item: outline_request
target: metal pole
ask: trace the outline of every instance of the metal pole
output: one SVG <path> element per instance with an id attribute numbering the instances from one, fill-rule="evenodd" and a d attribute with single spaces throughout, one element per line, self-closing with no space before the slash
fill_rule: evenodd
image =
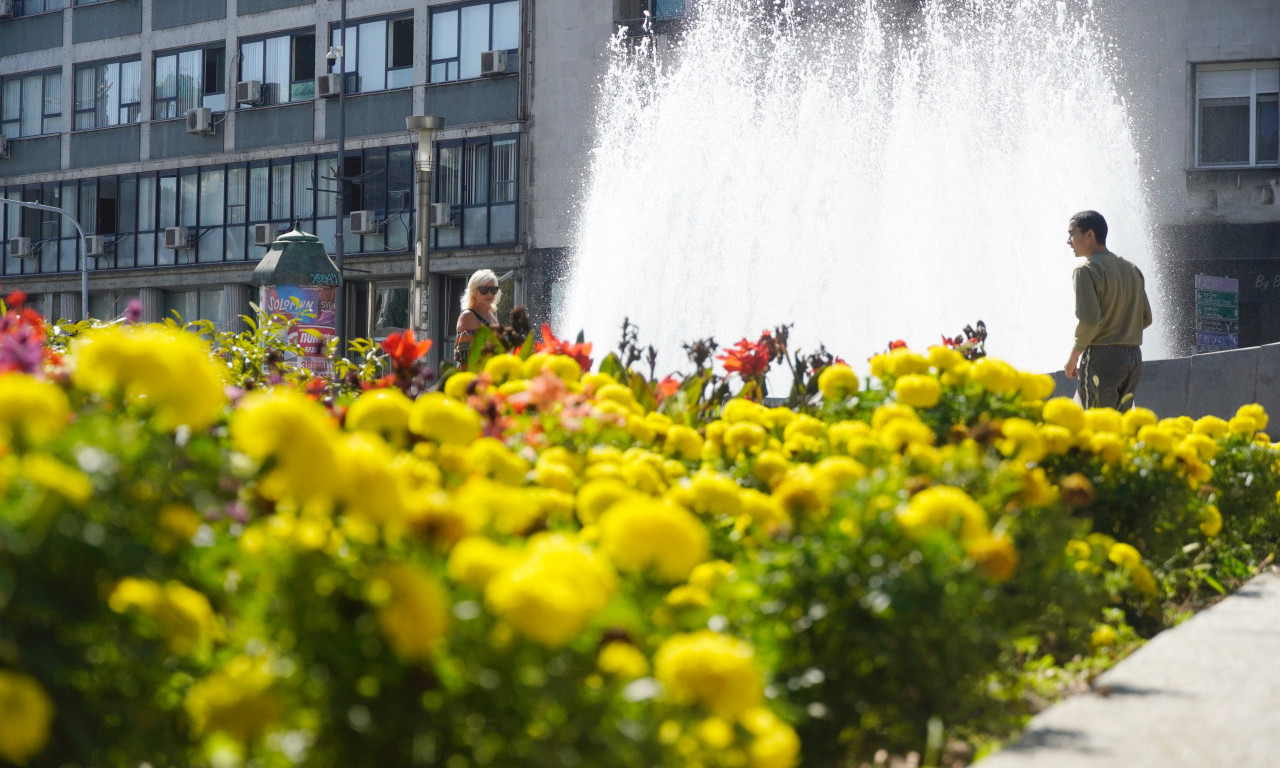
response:
<path id="1" fill-rule="evenodd" d="M 60 208 L 36 203 L 0 198 L 0 204 L 13 204 L 21 207 L 25 207 L 56 212 L 65 216 L 70 220 L 77 230 L 79 236 L 80 248 L 81 274 L 82 320 L 89 320 L 88 295 L 88 262 L 86 238 L 82 228 L 77 219 L 69 212 Z"/>
<path id="2" fill-rule="evenodd" d="M 337 214 L 334 245 L 335 249 L 334 260 L 339 276 L 339 283 L 335 298 L 335 322 L 338 341 L 338 353 L 340 357 L 345 357 L 347 350 L 347 337 L 346 333 L 344 261 L 345 247 L 343 229 L 349 188 L 345 165 L 345 94 L 347 81 L 345 67 L 345 35 L 347 23 L 347 0 L 341 0 L 339 50 L 337 58 L 340 86 L 338 92 L 338 112 L 337 162 L 339 184 Z"/>
<path id="3" fill-rule="evenodd" d="M 433 141 L 434 133 L 443 126 L 443 119 L 436 116 L 415 116 L 406 117 L 406 126 L 408 130 L 417 132 L 418 137 L 415 164 L 417 188 L 417 217 L 415 243 L 416 252 L 411 289 L 411 312 L 410 325 L 420 339 L 430 339 L 430 262 L 429 239 L 432 181 L 434 162 Z M 433 353 L 439 354 L 434 346 Z"/>

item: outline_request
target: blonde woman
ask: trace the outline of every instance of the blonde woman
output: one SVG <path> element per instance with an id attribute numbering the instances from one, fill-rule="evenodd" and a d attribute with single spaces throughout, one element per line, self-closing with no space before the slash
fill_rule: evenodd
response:
<path id="1" fill-rule="evenodd" d="M 499 326 L 496 309 L 501 296 L 497 275 L 490 268 L 475 271 L 469 280 L 461 302 L 462 311 L 456 326 L 457 335 L 455 344 L 454 361 L 461 367 L 465 367 L 474 333 L 482 324 L 496 330 Z"/>

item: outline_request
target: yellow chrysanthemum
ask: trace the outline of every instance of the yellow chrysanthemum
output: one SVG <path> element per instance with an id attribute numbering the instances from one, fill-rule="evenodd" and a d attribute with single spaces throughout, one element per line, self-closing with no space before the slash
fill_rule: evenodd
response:
<path id="1" fill-rule="evenodd" d="M 696 513 L 707 516 L 719 516 L 734 517 L 741 512 L 741 503 L 738 486 L 732 478 L 713 471 L 705 470 L 692 475 L 688 487 L 690 494 L 690 506 Z"/>
<path id="2" fill-rule="evenodd" d="M 1216 416 L 1210 415 L 1206 415 L 1195 421 L 1193 429 L 1193 434 L 1202 434 L 1214 439 L 1220 439 L 1228 433 L 1229 429 L 1228 423 L 1224 420 Z"/>
<path id="3" fill-rule="evenodd" d="M 1073 433 L 1065 427 L 1055 424 L 1045 424 L 1040 426 L 1039 431 L 1047 454 L 1058 455 L 1064 454 L 1071 449 L 1074 443 Z"/>
<path id="4" fill-rule="evenodd" d="M 1236 413 L 1237 416 L 1244 416 L 1253 419 L 1256 425 L 1256 429 L 1261 430 L 1266 429 L 1270 420 L 1264 407 L 1257 403 L 1249 403 L 1239 407 Z"/>
<path id="5" fill-rule="evenodd" d="M 1085 560 L 1092 558 L 1092 548 L 1087 541 L 1073 539 L 1068 541 L 1066 548 L 1067 555 L 1072 558 Z"/>
<path id="6" fill-rule="evenodd" d="M 742 514 L 761 527 L 766 533 L 771 534 L 791 526 L 792 520 L 783 506 L 781 499 L 751 488 L 741 488 L 739 495 Z"/>
<path id="7" fill-rule="evenodd" d="M 611 402 L 623 407 L 625 413 L 636 410 L 637 406 L 634 394 L 628 387 L 616 383 L 602 386 L 595 392 L 595 398 L 600 404 Z"/>
<path id="8" fill-rule="evenodd" d="M 1101 624 L 1095 628 L 1091 634 L 1090 643 L 1095 648 L 1105 648 L 1115 646 L 1118 641 L 1118 634 L 1114 627 L 1108 624 Z"/>
<path id="9" fill-rule="evenodd" d="M 1088 447 L 1091 451 L 1108 463 L 1117 463 L 1123 458 L 1125 443 L 1123 437 L 1118 434 L 1110 432 L 1099 432 L 1090 435 Z"/>
<path id="10" fill-rule="evenodd" d="M 20 464 L 21 475 L 28 481 L 53 491 L 74 504 L 85 504 L 92 495 L 92 481 L 85 473 L 46 454 L 34 453 L 22 456 Z"/>
<path id="11" fill-rule="evenodd" d="M 1021 379 L 1019 372 L 1011 366 L 1003 361 L 988 357 L 984 357 L 974 362 L 969 371 L 970 378 L 979 383 L 989 392 L 996 394 L 1007 394 L 1019 390 Z"/>
<path id="12" fill-rule="evenodd" d="M 768 440 L 768 434 L 764 427 L 756 423 L 747 421 L 741 421 L 729 425 L 724 436 L 724 446 L 726 455 L 732 458 L 740 457 L 744 453 L 755 453 L 761 450 L 766 444 Z"/>
<path id="13" fill-rule="evenodd" d="M 1113 563 L 1122 568 L 1131 569 L 1138 567 L 1142 564 L 1141 557 L 1137 550 L 1132 546 L 1123 542 L 1119 542 L 1112 545 L 1108 553 L 1108 559 Z"/>
<path id="14" fill-rule="evenodd" d="M 1139 428 L 1136 434 L 1137 440 L 1158 453 L 1167 453 L 1171 451 L 1173 446 L 1173 435 L 1166 429 L 1157 424 L 1148 424 Z"/>
<path id="15" fill-rule="evenodd" d="M 353 402 L 348 410 L 345 422 L 347 429 L 355 431 L 368 431 L 379 435 L 389 444 L 401 449 L 407 444 L 409 415 L 413 402 L 397 388 L 384 388 L 371 390 L 362 394 Z"/>
<path id="16" fill-rule="evenodd" d="M 928 375 L 918 374 L 910 374 L 898 378 L 894 385 L 894 391 L 899 402 L 918 408 L 931 408 L 939 402 L 941 395 L 941 386 L 937 378 Z"/>
<path id="17" fill-rule="evenodd" d="M 408 507 L 401 491 L 401 481 L 394 468 L 397 455 L 382 439 L 371 433 L 359 432 L 346 435 L 336 444 L 342 476 L 339 493 L 346 506 L 347 511 L 377 525 L 404 523 L 408 521 Z"/>
<path id="18" fill-rule="evenodd" d="M 39 754 L 48 743 L 55 712 L 53 702 L 36 679 L 27 675 L 7 670 L 0 669 L 0 760 L 25 766 L 29 759 Z"/>
<path id="19" fill-rule="evenodd" d="M 371 576 L 375 582 L 385 582 L 389 587 L 389 594 L 384 602 L 377 607 L 377 620 L 380 628 L 397 655 L 404 660 L 428 660 L 448 629 L 450 614 L 449 600 L 443 588 L 432 575 L 406 564 L 390 564 L 380 568 Z"/>
<path id="20" fill-rule="evenodd" d="M 544 533 L 531 537 L 523 558 L 513 567 L 498 574 L 485 588 L 486 602 L 494 612 L 527 637 L 550 647 L 563 645 L 581 632 L 591 618 L 604 607 L 616 589 L 617 576 L 602 557 L 563 535 Z"/>
<path id="21" fill-rule="evenodd" d="M 132 404 L 144 405 L 154 413 L 156 423 L 166 430 L 186 425 L 195 430 L 203 430 L 214 422 L 226 402 L 221 369 L 214 363 L 206 343 L 197 335 L 159 325 L 125 326 L 98 327 L 77 337 L 72 343 L 70 357 L 74 367 L 73 380 L 83 390 L 103 395 L 119 395 Z"/>
<path id="22" fill-rule="evenodd" d="M 1252 436 L 1258 429 L 1257 423 L 1253 417 L 1248 415 L 1236 415 L 1228 420 L 1228 426 L 1230 433 L 1239 435 Z"/>
<path id="23" fill-rule="evenodd" d="M 651 571 L 660 579 L 670 582 L 684 579 L 694 567 L 709 557 L 709 536 L 707 530 L 693 514 L 681 507 L 646 497 L 637 496 L 623 499 L 609 508 L 599 520 L 600 548 L 609 555 L 620 570 L 633 573 Z"/>
<path id="24" fill-rule="evenodd" d="M 699 705 L 712 714 L 731 717 L 747 712 L 759 703 L 762 693 L 760 672 L 755 663 L 753 646 L 743 640 L 710 631 L 701 631 L 696 633 L 677 635 L 664 642 L 655 655 L 655 676 L 664 685 L 665 695 L 678 703 Z"/>
<path id="25" fill-rule="evenodd" d="M 504 353 L 492 357 L 485 363 L 484 372 L 490 376 L 494 385 L 499 386 L 513 380 L 521 380 L 525 374 L 525 363 L 516 355 Z"/>
<path id="26" fill-rule="evenodd" d="M 521 485 L 530 469 L 527 461 L 514 453 L 501 441 L 491 437 L 485 437 L 474 441 L 466 450 L 467 462 L 475 474 L 509 485 Z"/>
<path id="27" fill-rule="evenodd" d="M 1140 407 L 1134 407 L 1123 414 L 1122 419 L 1124 433 L 1131 436 L 1136 435 L 1142 427 L 1156 425 L 1160 422 L 1158 416 L 1151 410 Z"/>
<path id="28" fill-rule="evenodd" d="M 239 656 L 209 676 L 197 682 L 190 688 L 185 698 L 184 705 L 197 735 L 221 732 L 228 734 L 242 743 L 247 743 L 271 726 L 280 716 L 283 710 L 283 701 L 270 690 L 275 682 L 270 659 L 264 656 L 255 657 Z"/>
<path id="29" fill-rule="evenodd" d="M 764 426 L 768 425 L 768 409 L 752 401 L 741 398 L 735 398 L 730 400 L 724 405 L 720 419 L 727 425 L 739 422 L 753 422 Z"/>
<path id="30" fill-rule="evenodd" d="M 795 768 L 800 759 L 801 742 L 794 729 L 764 707 L 756 707 L 743 714 L 740 718 L 743 727 L 754 736 L 748 748 L 749 768 Z"/>
<path id="31" fill-rule="evenodd" d="M 137 608 L 156 623 L 172 651 L 179 656 L 208 649 L 209 643 L 221 635 L 221 628 L 206 596 L 176 581 L 170 581 L 162 585 L 146 579 L 126 578 L 118 583 L 108 599 L 108 604 L 116 613 L 125 613 L 132 608 Z"/>
<path id="32" fill-rule="evenodd" d="M 576 487 L 577 476 L 572 468 L 561 463 L 545 461 L 540 456 L 533 473 L 533 480 L 537 485 L 547 488 L 551 488 L 568 493 L 573 493 Z"/>
<path id="33" fill-rule="evenodd" d="M 949 347 L 939 345 L 931 347 L 927 350 L 927 359 L 930 365 L 940 373 L 948 371 L 966 362 L 962 353 Z"/>
<path id="34" fill-rule="evenodd" d="M 1064 397 L 1058 397 L 1047 400 L 1042 411 L 1042 417 L 1045 423 L 1057 425 L 1065 428 L 1073 434 L 1079 433 L 1085 426 L 1085 419 L 1084 410 L 1074 400 Z"/>
<path id="35" fill-rule="evenodd" d="M 583 484 L 575 500 L 576 513 L 580 522 L 584 525 L 593 525 L 607 509 L 621 499 L 634 493 L 621 479 L 609 477 L 604 477 L 590 480 Z"/>
<path id="36" fill-rule="evenodd" d="M 1051 397 L 1056 387 L 1053 377 L 1046 374 L 1039 374 L 1024 372 L 1019 372 L 1019 390 L 1024 400 L 1035 401 L 1044 400 Z"/>
<path id="37" fill-rule="evenodd" d="M 859 383 L 857 375 L 849 366 L 841 364 L 835 364 L 826 367 L 819 375 L 818 384 L 819 389 L 825 399 L 829 401 L 842 401 L 858 392 Z"/>
<path id="38" fill-rule="evenodd" d="M 478 378 L 478 374 L 468 371 L 459 371 L 451 375 L 445 382 L 443 388 L 444 395 L 455 402 L 466 402 L 468 395 L 468 390 Z"/>
<path id="39" fill-rule="evenodd" d="M 1110 408 L 1091 408 L 1085 411 L 1085 428 L 1095 433 L 1102 432 L 1120 435 L 1125 434 L 1123 418 L 1119 412 Z"/>
<path id="40" fill-rule="evenodd" d="M 702 437 L 695 430 L 683 425 L 673 425 L 667 432 L 663 447 L 664 454 L 686 461 L 697 461 L 701 454 L 703 443 Z"/>
<path id="41" fill-rule="evenodd" d="M 1039 462 L 1045 455 L 1047 451 L 1044 438 L 1039 428 L 1032 422 L 1018 418 L 1009 418 L 1004 420 L 1000 427 L 1003 438 L 997 441 L 996 448 L 1007 457 L 1013 457 L 1018 462 L 1023 464 Z"/>
<path id="42" fill-rule="evenodd" d="M 872 428 L 863 421 L 840 421 L 829 426 L 827 432 L 828 440 L 832 451 L 856 457 L 866 446 L 875 444 L 875 440 L 872 434 Z"/>
<path id="43" fill-rule="evenodd" d="M 67 423 L 70 406 L 66 395 L 60 387 L 51 382 L 20 373 L 0 374 L 0 446 L 18 439 L 36 444 L 46 441 L 62 431 Z"/>
<path id="44" fill-rule="evenodd" d="M 271 459 L 272 467 L 261 481 L 260 490 L 265 497 L 277 500 L 292 499 L 301 502 L 332 499 L 341 478 L 335 446 L 339 430 L 323 407 L 291 389 L 251 392 L 242 399 L 231 418 L 230 435 L 233 446 L 251 458 L 264 463 Z"/>
<path id="45" fill-rule="evenodd" d="M 929 369 L 929 361 L 924 357 L 912 351 L 906 347 L 900 347 L 893 350 L 886 355 L 883 364 L 884 373 L 891 377 L 898 377 L 915 374 L 926 374 Z"/>
<path id="46" fill-rule="evenodd" d="M 1011 539 L 1005 534 L 993 535 L 982 534 L 965 542 L 965 549 L 970 558 L 982 568 L 991 579 L 998 581 L 1004 581 L 1010 578 L 1016 570 L 1019 560 L 1019 555 Z"/>
<path id="47" fill-rule="evenodd" d="M 463 403 L 453 400 L 438 392 L 431 392 L 416 398 L 410 413 L 409 427 L 415 434 L 442 444 L 466 445 L 479 436 L 481 428 L 481 417 L 477 412 Z"/>
<path id="48" fill-rule="evenodd" d="M 648 674 L 649 665 L 643 654 L 631 643 L 617 641 L 607 643 L 600 651 L 597 662 L 597 667 L 604 673 L 622 680 L 630 680 L 642 677 Z"/>
<path id="49" fill-rule="evenodd" d="M 898 523 L 909 536 L 916 537 L 925 535 L 933 529 L 950 530 L 958 523 L 962 540 L 974 539 L 987 534 L 987 516 L 982 507 L 961 489 L 950 486 L 932 486 L 921 491 L 912 497 L 904 509 L 900 510 L 897 515 Z"/>
<path id="50" fill-rule="evenodd" d="M 799 464 L 792 467 L 773 490 L 773 497 L 787 514 L 790 519 L 798 519 L 809 516 L 823 514 L 828 510 L 830 493 L 809 465 Z"/>
<path id="51" fill-rule="evenodd" d="M 1212 504 L 1207 504 L 1199 511 L 1199 527 L 1203 534 L 1208 537 L 1216 537 L 1220 532 L 1223 525 L 1223 518 L 1217 506 Z"/>
<path id="52" fill-rule="evenodd" d="M 472 536 L 460 540 L 450 551 L 446 572 L 449 578 L 458 583 L 481 588 L 485 587 L 497 574 L 515 565 L 520 560 L 520 553 L 498 544 L 492 540 L 481 536 Z"/>

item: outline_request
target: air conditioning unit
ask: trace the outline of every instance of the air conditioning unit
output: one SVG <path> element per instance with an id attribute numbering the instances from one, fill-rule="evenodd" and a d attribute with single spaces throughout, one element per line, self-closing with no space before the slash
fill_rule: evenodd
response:
<path id="1" fill-rule="evenodd" d="M 17 237 L 8 240 L 6 252 L 9 258 L 29 258 L 32 254 L 31 243 L 30 238 L 24 237 Z"/>
<path id="2" fill-rule="evenodd" d="M 212 110 L 207 107 L 198 107 L 190 109 L 186 112 L 186 132 L 193 134 L 208 135 L 213 133 L 212 114 Z"/>
<path id="3" fill-rule="evenodd" d="M 190 228 L 180 226 L 178 227 L 170 227 L 165 230 L 165 239 L 164 246 L 169 249 L 180 250 L 190 247 Z"/>
<path id="4" fill-rule="evenodd" d="M 11 18 L 14 14 L 14 0 L 0 0 L 0 18 Z"/>
<path id="5" fill-rule="evenodd" d="M 85 237 L 85 244 L 86 256 L 93 258 L 100 258 L 105 255 L 106 241 L 105 237 L 101 235 L 90 235 Z"/>
<path id="6" fill-rule="evenodd" d="M 8 138 L 2 133 L 0 133 L 0 159 L 8 159 L 10 155 L 10 146 Z"/>
<path id="7" fill-rule="evenodd" d="M 508 52 L 505 50 L 490 50 L 481 53 L 481 76 L 487 76 L 501 75 L 508 73 Z"/>
<path id="8" fill-rule="evenodd" d="M 235 93 L 237 104 L 247 104 L 256 105 L 262 102 L 262 82 L 255 80 L 237 82 Z"/>
<path id="9" fill-rule="evenodd" d="M 449 227 L 457 225 L 452 204 L 448 203 L 432 203 L 430 211 L 429 226 L 434 227 Z"/>
<path id="10" fill-rule="evenodd" d="M 254 245 L 259 246 L 270 246 L 276 241 L 276 233 L 274 224 L 252 224 L 252 236 Z"/>
<path id="11" fill-rule="evenodd" d="M 360 211 L 354 211 L 349 214 L 349 228 L 353 234 L 372 234 L 378 232 L 379 228 L 379 223 L 374 211 L 364 210 Z"/>
<path id="12" fill-rule="evenodd" d="M 317 93 L 320 98 L 336 98 L 341 92 L 341 81 L 339 73 L 330 73 L 321 75 L 317 79 Z"/>

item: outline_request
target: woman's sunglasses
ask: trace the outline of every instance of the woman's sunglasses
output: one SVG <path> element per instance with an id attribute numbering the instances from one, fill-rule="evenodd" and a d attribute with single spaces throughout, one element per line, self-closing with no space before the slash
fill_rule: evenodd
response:
<path id="1" fill-rule="evenodd" d="M 499 290 L 499 286 L 482 286 L 478 288 L 478 292 L 485 295 L 492 295 L 496 294 Z"/>

